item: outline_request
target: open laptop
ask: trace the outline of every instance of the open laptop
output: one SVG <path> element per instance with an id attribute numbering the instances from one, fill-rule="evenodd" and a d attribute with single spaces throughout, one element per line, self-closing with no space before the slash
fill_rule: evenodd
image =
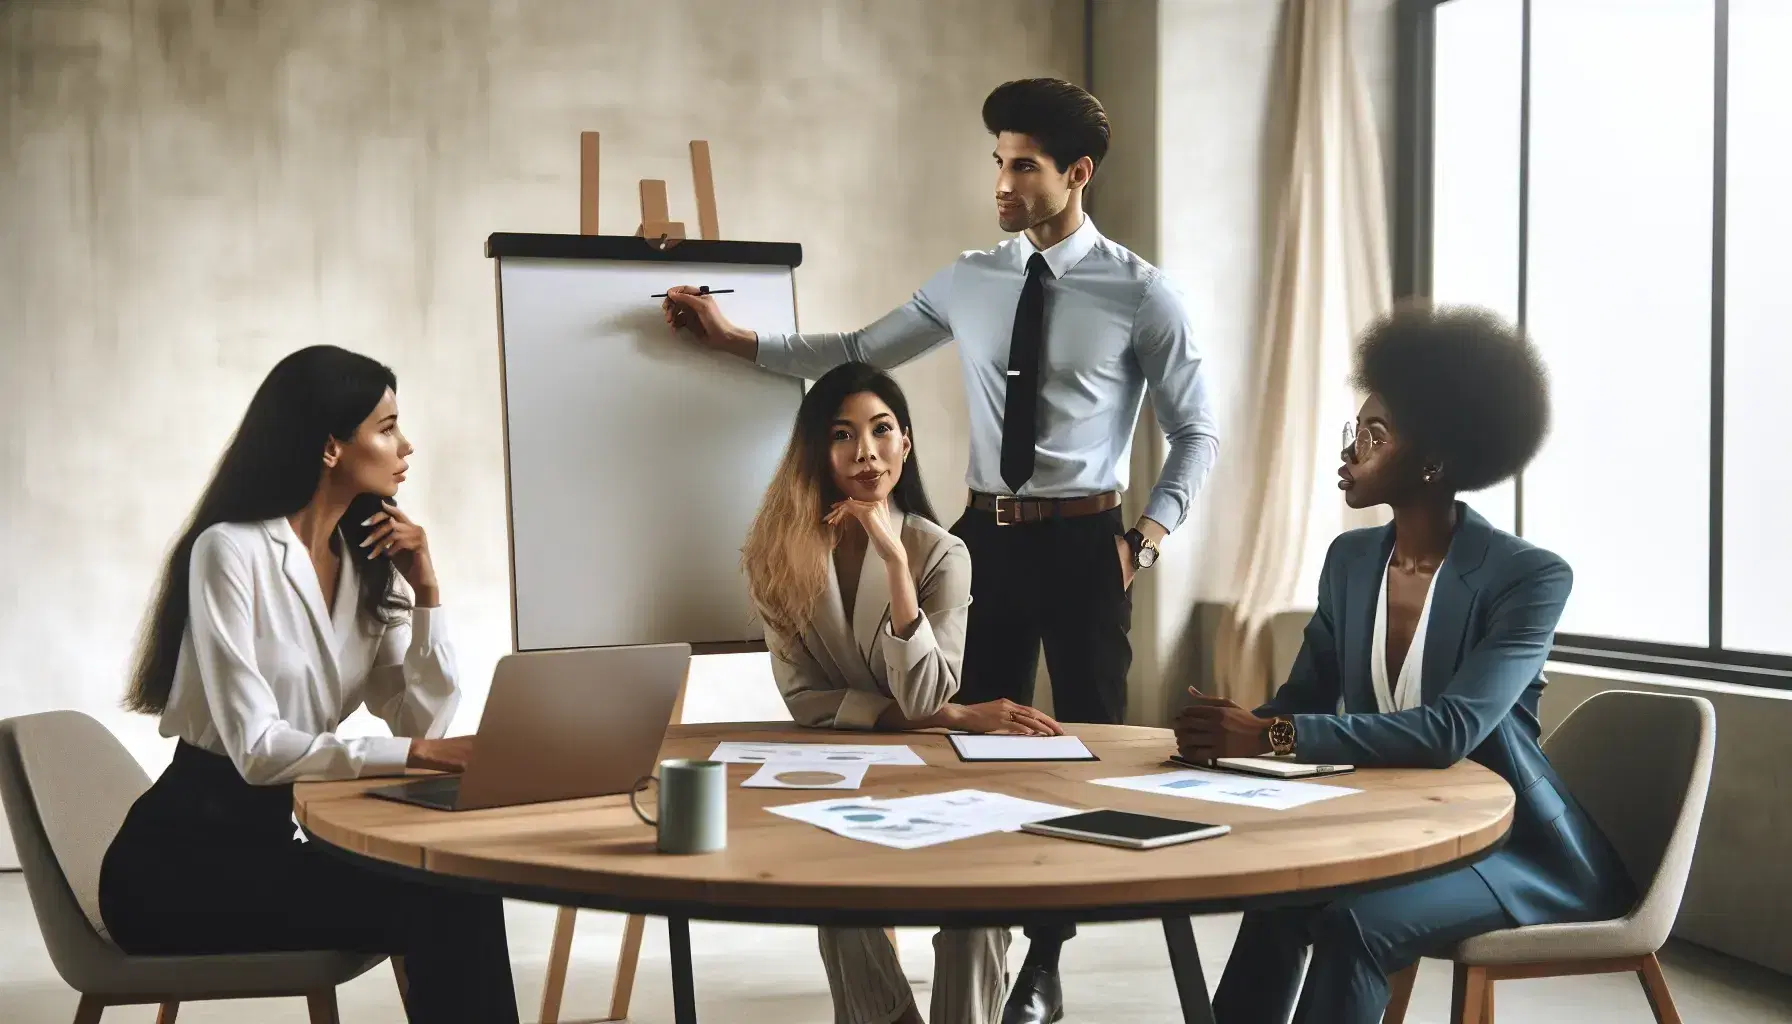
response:
<path id="1" fill-rule="evenodd" d="M 367 795 L 444 810 L 470 810 L 625 793 L 653 768 L 688 669 L 691 648 L 686 643 L 516 653 L 503 657 L 497 665 L 466 769 L 461 775 L 435 777 L 367 790 Z"/>

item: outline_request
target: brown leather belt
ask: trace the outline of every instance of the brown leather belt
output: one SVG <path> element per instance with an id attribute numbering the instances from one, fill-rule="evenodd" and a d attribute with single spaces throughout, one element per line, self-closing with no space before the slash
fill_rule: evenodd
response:
<path id="1" fill-rule="evenodd" d="M 1120 507 L 1122 500 L 1119 492 L 1111 491 L 1089 496 L 1063 499 L 1027 498 L 1004 495 L 995 495 L 972 491 L 969 497 L 969 507 L 995 513 L 996 525 L 1003 526 L 1062 517 L 1078 517 L 1096 514 Z"/>

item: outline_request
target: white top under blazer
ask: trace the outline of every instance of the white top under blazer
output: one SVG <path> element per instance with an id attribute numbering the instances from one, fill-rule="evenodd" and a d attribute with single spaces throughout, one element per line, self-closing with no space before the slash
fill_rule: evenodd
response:
<path id="1" fill-rule="evenodd" d="M 160 733 L 230 758 L 247 782 L 259 785 L 403 773 L 413 737 L 439 737 L 446 729 L 460 698 L 454 661 L 440 608 L 414 608 L 407 620 L 391 626 L 367 625 L 358 613 L 358 556 L 336 535 L 341 564 L 332 613 L 305 545 L 284 517 L 262 522 L 217 524 L 197 537 L 189 565 L 189 612 L 169 701 L 160 721 Z M 343 720 L 363 704 L 390 726 L 395 736 L 347 738 L 334 735 Z M 409 598 L 408 584 L 395 576 L 395 586 Z"/>
<path id="2" fill-rule="evenodd" d="M 1388 713 L 1418 707 L 1422 701 L 1422 662 L 1437 575 L 1433 572 L 1407 654 L 1397 678 L 1390 684 L 1387 662 L 1388 602 L 1388 577 L 1391 571 L 1391 551 L 1390 560 L 1383 572 L 1372 637 L 1371 668 L 1373 688 L 1379 712 Z"/>

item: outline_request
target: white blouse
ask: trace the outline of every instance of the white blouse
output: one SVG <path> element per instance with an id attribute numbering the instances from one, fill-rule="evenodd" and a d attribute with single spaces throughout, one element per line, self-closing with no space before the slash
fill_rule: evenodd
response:
<path id="1" fill-rule="evenodd" d="M 1389 566 L 1384 566 L 1373 633 L 1371 658 L 1373 688 L 1379 711 L 1385 713 L 1418 707 L 1422 701 L 1422 666 L 1426 635 L 1437 575 L 1432 576 L 1414 633 L 1398 677 L 1390 687 L 1387 668 L 1388 590 L 1388 576 L 1392 556 L 1390 552 Z"/>
<path id="2" fill-rule="evenodd" d="M 387 627 L 365 625 L 358 612 L 357 553 L 344 551 L 333 606 L 326 603 L 308 551 L 286 518 L 262 522 L 217 524 L 199 534 L 189 566 L 189 613 L 170 698 L 160 721 L 160 733 L 229 757 L 247 782 L 260 785 L 402 773 L 413 737 L 438 737 L 445 732 L 460 698 L 453 655 L 440 608 L 414 608 L 408 621 Z M 343 738 L 333 731 L 363 703 L 391 727 L 394 737 Z"/>

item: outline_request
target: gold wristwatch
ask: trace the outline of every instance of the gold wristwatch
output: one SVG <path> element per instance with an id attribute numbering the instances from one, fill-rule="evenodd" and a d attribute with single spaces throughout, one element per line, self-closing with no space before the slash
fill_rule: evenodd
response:
<path id="1" fill-rule="evenodd" d="M 1282 756 L 1292 755 L 1295 749 L 1296 731 L 1292 719 L 1286 716 L 1279 716 L 1272 720 L 1267 734 L 1274 754 Z"/>

